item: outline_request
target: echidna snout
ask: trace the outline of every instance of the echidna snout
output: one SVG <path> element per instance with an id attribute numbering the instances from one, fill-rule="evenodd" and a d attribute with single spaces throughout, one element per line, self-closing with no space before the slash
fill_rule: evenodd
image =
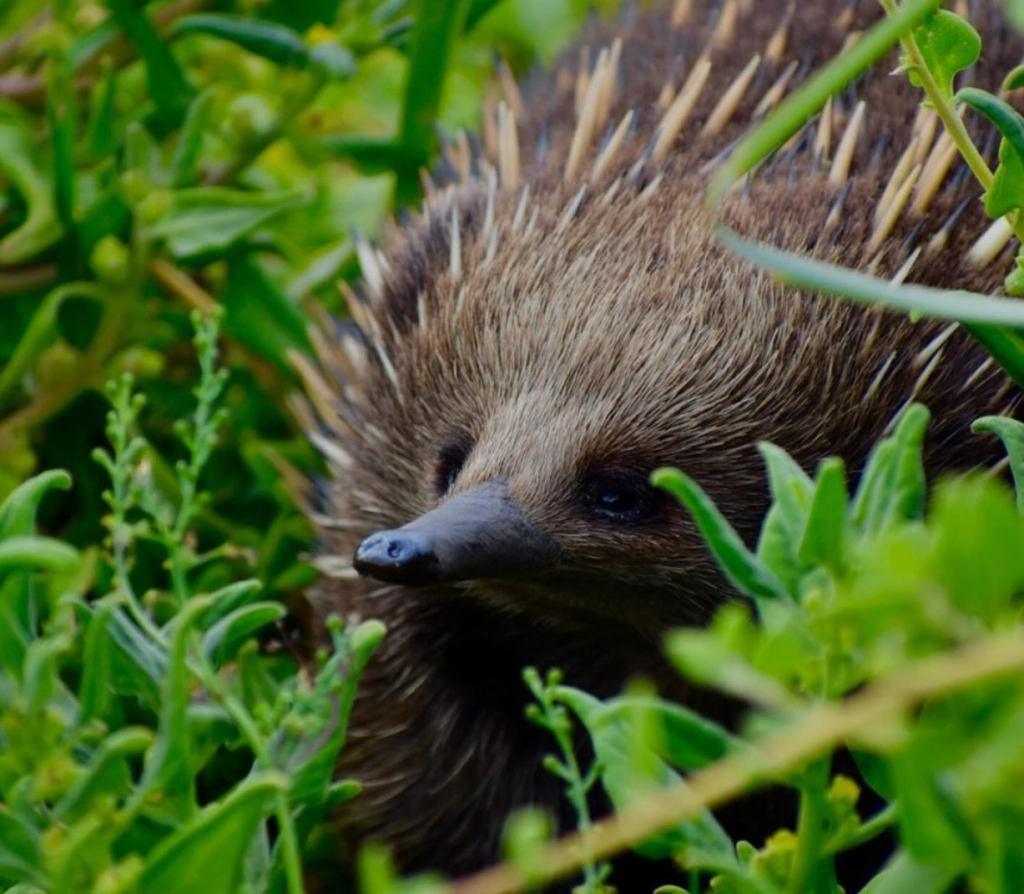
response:
<path id="1" fill-rule="evenodd" d="M 494 480 L 477 486 L 451 497 L 439 506 L 400 528 L 371 534 L 357 549 L 353 564 L 360 574 L 382 581 L 412 586 L 486 578 L 519 577 L 545 571 L 557 562 L 558 548 L 552 536 L 528 521 L 521 509 L 510 495 L 506 481 Z"/>

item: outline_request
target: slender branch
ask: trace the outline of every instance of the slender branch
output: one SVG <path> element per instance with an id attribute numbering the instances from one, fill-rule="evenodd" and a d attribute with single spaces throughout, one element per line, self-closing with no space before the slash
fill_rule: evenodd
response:
<path id="1" fill-rule="evenodd" d="M 760 781 L 782 775 L 871 730 L 925 700 L 1024 671 L 1024 629 L 984 637 L 951 652 L 919 662 L 894 677 L 882 680 L 843 701 L 816 706 L 788 729 L 755 743 L 751 749 L 725 758 L 690 776 L 685 787 L 673 787 L 660 791 L 623 812 L 593 825 L 586 839 L 577 832 L 549 845 L 537 857 L 546 879 L 560 878 L 577 870 L 585 859 L 605 859 L 705 810 L 736 798 Z M 436 890 L 435 894 L 511 894 L 523 889 L 528 881 L 514 866 L 506 863 Z"/>

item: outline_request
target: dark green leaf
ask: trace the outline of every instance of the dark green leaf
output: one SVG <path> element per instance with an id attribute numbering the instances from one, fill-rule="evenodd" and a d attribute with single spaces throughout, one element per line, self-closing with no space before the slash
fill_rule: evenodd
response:
<path id="1" fill-rule="evenodd" d="M 131 0 L 105 0 L 113 17 L 137 49 L 146 67 L 150 95 L 154 101 L 160 117 L 168 125 L 177 125 L 182 119 L 192 94 L 192 90 L 172 54 L 169 45 L 155 30 L 143 11 L 135 7 Z"/>
<path id="2" fill-rule="evenodd" d="M 46 882 L 41 851 L 37 832 L 12 814 L 0 804 L 0 878 L 13 883 L 22 882 L 44 886 Z"/>
<path id="3" fill-rule="evenodd" d="M 35 520 L 39 505 L 45 495 L 52 490 L 68 490 L 71 485 L 71 478 L 66 471 L 58 470 L 50 470 L 33 477 L 21 485 L 10 494 L 0 506 L 0 540 L 12 537 L 33 535 L 35 528 Z"/>
<path id="4" fill-rule="evenodd" d="M 436 142 L 435 128 L 450 62 L 454 58 L 456 41 L 461 33 L 470 0 L 417 0 L 414 18 L 414 27 L 410 39 L 409 68 L 398 139 L 409 157 L 409 164 L 399 172 L 398 197 L 400 202 L 409 203 L 419 192 L 419 170 L 430 158 Z"/>
<path id="5" fill-rule="evenodd" d="M 283 370 L 291 370 L 289 352 L 294 349 L 307 354 L 312 352 L 307 331 L 308 321 L 298 305 L 289 298 L 270 278 L 255 258 L 239 257 L 232 263 L 221 299 L 227 311 L 224 327 L 225 331 L 266 358 L 273 361 Z"/>
<path id="6" fill-rule="evenodd" d="M 171 35 L 176 36 L 199 33 L 229 41 L 252 53 L 263 57 L 279 65 L 301 68 L 307 64 L 306 46 L 301 36 L 292 29 L 282 24 L 239 16 L 223 14 L 193 14 L 177 20 L 171 28 Z"/>
<path id="7" fill-rule="evenodd" d="M 979 419 L 972 425 L 972 430 L 976 432 L 988 431 L 997 435 L 1002 441 L 1007 453 L 1016 489 L 1016 503 L 1018 511 L 1024 514 L 1024 423 L 1008 417 L 985 416 Z"/>

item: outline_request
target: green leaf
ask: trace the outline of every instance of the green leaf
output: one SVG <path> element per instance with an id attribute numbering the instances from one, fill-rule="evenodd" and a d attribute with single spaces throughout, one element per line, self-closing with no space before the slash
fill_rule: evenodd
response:
<path id="1" fill-rule="evenodd" d="M 987 431 L 996 434 L 1002 441 L 1007 453 L 1016 491 L 1016 503 L 1018 511 L 1024 514 L 1024 423 L 1008 417 L 987 416 L 978 419 L 972 426 L 972 431 L 977 432 Z"/>
<path id="2" fill-rule="evenodd" d="M 168 212 L 152 226 L 150 233 L 153 237 L 165 240 L 169 253 L 178 258 L 187 258 L 216 253 L 221 254 L 288 209 L 296 207 L 306 201 L 306 195 L 299 191 L 272 193 L 252 193 L 217 187 L 197 187 L 174 191 Z"/>
<path id="3" fill-rule="evenodd" d="M 35 528 L 36 514 L 40 503 L 45 495 L 52 490 L 68 490 L 71 486 L 71 476 L 63 470 L 51 470 L 35 476 L 22 484 L 12 492 L 0 506 L 0 540 L 12 537 L 33 535 Z"/>
<path id="4" fill-rule="evenodd" d="M 221 14 L 193 14 L 178 19 L 170 29 L 171 35 L 176 37 L 188 34 L 203 34 L 231 42 L 249 52 L 267 59 L 279 65 L 303 69 L 308 61 L 305 43 L 300 34 L 291 28 L 278 23 L 235 15 Z"/>
<path id="5" fill-rule="evenodd" d="M 69 571 L 75 568 L 79 561 L 79 554 L 73 547 L 64 542 L 51 538 L 32 536 L 30 537 L 12 537 L 0 542 L 0 572 L 17 567 L 56 571 Z"/>
<path id="6" fill-rule="evenodd" d="M 798 550 L 798 559 L 806 566 L 823 565 L 835 570 L 841 569 L 844 557 L 843 553 L 847 524 L 847 508 L 848 498 L 845 465 L 841 459 L 833 457 L 823 461 L 819 467 L 812 504 L 801 543 Z"/>
<path id="7" fill-rule="evenodd" d="M 221 298 L 227 312 L 223 330 L 276 364 L 283 370 L 292 370 L 289 351 L 296 350 L 309 354 L 313 350 L 307 333 L 308 319 L 299 306 L 273 282 L 255 258 L 241 257 L 233 260 Z"/>
<path id="8" fill-rule="evenodd" d="M 947 290 L 884 280 L 837 265 L 813 259 L 744 238 L 720 223 L 716 229 L 717 236 L 727 247 L 749 261 L 770 271 L 785 283 L 817 293 L 833 294 L 858 303 L 881 306 L 964 323 L 970 333 L 981 342 L 1014 381 L 1024 388 L 1024 339 L 1004 326 L 1024 330 L 1024 301 L 957 290 Z"/>
<path id="9" fill-rule="evenodd" d="M 577 714 L 589 733 L 600 769 L 601 782 L 615 808 L 621 811 L 655 789 L 685 785 L 681 776 L 673 771 L 658 755 L 658 744 L 663 743 L 666 735 L 664 724 L 668 710 L 654 710 L 654 700 L 622 698 L 604 704 L 583 692 L 569 687 L 559 687 L 557 698 Z M 634 846 L 637 852 L 654 859 L 663 859 L 692 850 L 732 857 L 732 842 L 709 812 L 704 811 L 699 815 Z M 726 743 L 714 733 L 713 724 L 701 729 L 699 718 L 689 717 L 685 711 L 674 716 L 677 727 L 687 727 L 702 736 L 704 748 L 699 745 L 689 756 L 705 763 Z"/>
<path id="10" fill-rule="evenodd" d="M 947 894 L 958 873 L 946 867 L 932 863 L 917 862 L 906 850 L 900 849 L 889 861 L 885 868 L 871 879 L 865 887 L 861 890 L 861 894 L 929 894 Z"/>
<path id="11" fill-rule="evenodd" d="M 914 741 L 913 745 L 894 755 L 890 759 L 900 810 L 899 815 L 900 841 L 911 857 L 923 864 L 940 867 L 952 874 L 958 874 L 970 866 L 976 846 L 971 824 L 963 814 L 947 778 L 934 772 L 936 760 L 928 751 L 941 754 L 941 743 L 935 740 L 922 738 Z"/>
<path id="12" fill-rule="evenodd" d="M 935 537 L 934 553 L 938 578 L 953 604 L 966 615 L 991 623 L 1013 615 L 1016 595 L 1024 589 L 1024 519 L 1016 509 L 1005 487 L 1000 482 L 979 477 L 971 479 L 951 479 L 940 484 L 936 491 L 929 522 Z"/>
<path id="13" fill-rule="evenodd" d="M 414 27 L 410 38 L 409 67 L 398 139 L 408 158 L 408 163 L 399 171 L 398 202 L 409 204 L 419 193 L 419 170 L 431 157 L 436 141 L 435 128 L 450 63 L 455 57 L 455 47 L 462 30 L 470 0 L 418 0 L 414 14 Z"/>
<path id="14" fill-rule="evenodd" d="M 990 93 L 974 88 L 965 88 L 956 95 L 960 101 L 977 110 L 994 123 L 1003 137 L 999 155 L 1000 164 L 992 186 L 985 196 L 986 212 L 993 217 L 998 217 L 1021 206 L 1024 201 L 1024 118 L 1009 104 Z"/>
<path id="15" fill-rule="evenodd" d="M 131 0 L 104 0 L 115 20 L 135 46 L 144 62 L 151 96 L 161 119 L 168 126 L 179 124 L 192 94 L 192 90 L 172 54 L 169 45 L 155 30 L 143 11 L 137 9 Z"/>
<path id="16" fill-rule="evenodd" d="M 167 894 L 236 894 L 241 882 L 246 854 L 261 824 L 269 812 L 272 799 L 280 792 L 287 790 L 288 782 L 283 775 L 264 773 L 249 778 L 225 799 L 206 809 L 194 820 L 159 844 L 149 856 L 138 878 L 137 890 Z"/>
<path id="17" fill-rule="evenodd" d="M 957 73 L 975 64 L 979 57 L 981 49 L 981 38 L 975 29 L 966 21 L 952 12 L 940 10 L 928 16 L 912 30 L 912 35 L 928 68 L 942 93 L 947 97 L 952 96 L 952 81 Z M 909 71 L 911 81 L 917 86 L 922 86 L 912 67 Z"/>
<path id="18" fill-rule="evenodd" d="M 0 122 L 0 171 L 9 181 L 25 202 L 27 213 L 21 225 L 0 240 L 0 265 L 11 265 L 30 260 L 59 241 L 63 234 L 63 229 L 58 218 L 50 175 L 39 168 L 39 153 L 28 124 L 11 118 L 2 118 Z"/>
<path id="19" fill-rule="evenodd" d="M 82 675 L 78 690 L 80 710 L 80 723 L 84 725 L 95 719 L 105 718 L 111 706 L 114 691 L 113 676 L 113 650 L 110 646 L 108 629 L 113 612 L 113 606 L 108 602 L 100 602 L 88 618 L 82 657 Z"/>
<path id="20" fill-rule="evenodd" d="M 758 446 L 768 470 L 769 486 L 773 501 L 761 529 L 756 554 L 758 559 L 779 578 L 788 593 L 796 595 L 802 570 L 797 551 L 805 526 L 813 494 L 813 482 L 794 460 L 781 448 L 762 441 Z"/>
<path id="21" fill-rule="evenodd" d="M 1001 89 L 1003 91 L 1008 92 L 1019 89 L 1024 86 L 1024 64 L 1015 67 L 1005 76 Z"/>
<path id="22" fill-rule="evenodd" d="M 287 614 L 285 607 L 279 603 L 261 602 L 236 609 L 211 627 L 203 636 L 201 645 L 208 658 L 216 668 L 232 658 L 237 648 L 257 631 L 269 624 L 279 620 Z"/>
<path id="23" fill-rule="evenodd" d="M 1021 207 L 1024 202 L 1024 161 L 1005 139 L 1000 143 L 999 156 L 999 164 L 994 175 L 992 185 L 984 194 L 984 205 L 986 213 L 991 219 L 997 219 Z"/>
<path id="24" fill-rule="evenodd" d="M 37 832 L 8 811 L 4 805 L 0 805 L 0 878 L 12 882 L 25 882 L 45 886 L 46 878 L 43 867 L 43 861 Z"/>
<path id="25" fill-rule="evenodd" d="M 188 661 L 188 643 L 194 625 L 200 616 L 209 606 L 209 597 L 195 597 L 182 608 L 173 635 L 170 651 L 168 673 L 162 687 L 163 704 L 161 709 L 157 737 L 147 758 L 142 787 L 156 786 L 163 792 L 165 805 L 182 820 L 190 819 L 196 806 L 194 789 L 192 743 L 188 728 L 187 715 L 191 677 Z"/>
<path id="26" fill-rule="evenodd" d="M 54 819 L 64 824 L 73 823 L 85 812 L 93 808 L 97 799 L 105 796 L 122 797 L 130 791 L 132 779 L 125 758 L 143 753 L 152 743 L 153 735 L 150 730 L 140 727 L 129 727 L 118 730 L 102 741 L 85 770 L 68 792 L 53 808 Z"/>
<path id="27" fill-rule="evenodd" d="M 739 592 L 755 600 L 768 599 L 790 600 L 790 595 L 777 577 L 748 550 L 737 533 L 719 512 L 705 492 L 685 474 L 676 469 L 662 468 L 652 473 L 652 483 L 667 490 L 688 508 L 720 567 Z"/>
<path id="28" fill-rule="evenodd" d="M 203 135 L 208 123 L 214 93 L 212 89 L 207 89 L 197 95 L 190 105 L 180 134 L 176 143 L 170 166 L 170 186 L 177 188 L 182 187 L 196 179 L 196 166 L 201 148 Z"/>
<path id="29" fill-rule="evenodd" d="M 919 517 L 923 506 L 926 486 L 922 456 L 924 435 L 930 418 L 928 410 L 920 404 L 912 404 L 902 413 L 893 436 L 880 442 L 871 453 L 853 502 L 852 511 L 852 523 L 867 533 L 877 533 L 897 520 L 912 520 Z"/>

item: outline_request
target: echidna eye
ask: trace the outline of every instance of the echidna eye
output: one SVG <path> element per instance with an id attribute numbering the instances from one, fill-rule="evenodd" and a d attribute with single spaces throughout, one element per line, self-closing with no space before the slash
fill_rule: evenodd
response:
<path id="1" fill-rule="evenodd" d="M 472 442 L 468 436 L 459 436 L 448 442 L 440 449 L 435 467 L 434 483 L 436 492 L 439 497 L 445 495 L 453 488 L 472 449 Z"/>
<path id="2" fill-rule="evenodd" d="M 645 475 L 631 470 L 611 470 L 591 474 L 586 478 L 583 489 L 583 495 L 586 506 L 594 514 L 614 522 L 625 524 L 636 524 L 650 521 L 660 513 L 662 506 L 661 494 L 650 485 Z"/>

